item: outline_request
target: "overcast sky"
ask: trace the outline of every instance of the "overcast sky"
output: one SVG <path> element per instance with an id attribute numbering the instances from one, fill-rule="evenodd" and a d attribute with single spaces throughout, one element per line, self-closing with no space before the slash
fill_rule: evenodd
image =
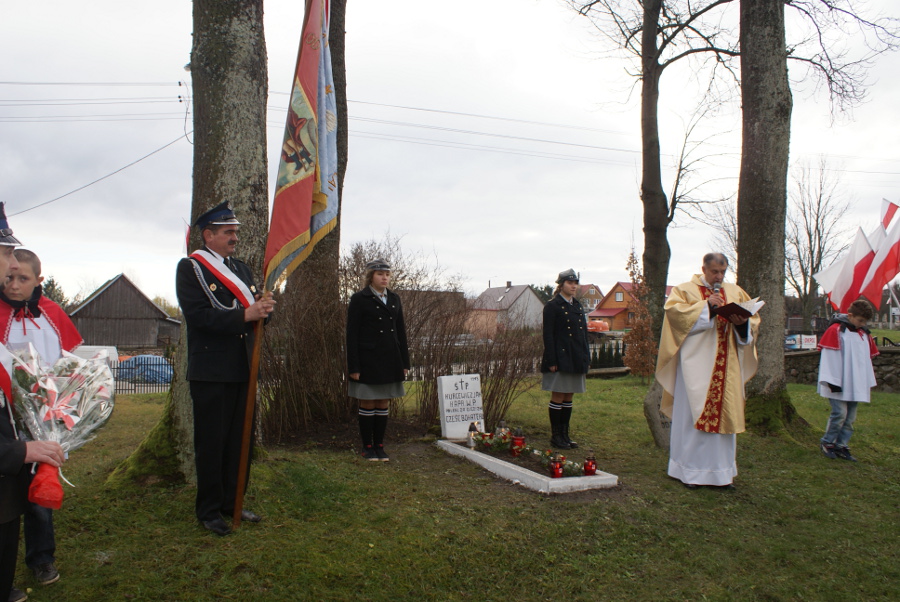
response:
<path id="1" fill-rule="evenodd" d="M 464 275 L 467 291 L 474 296 L 490 284 L 548 283 L 570 266 L 606 293 L 615 281 L 627 279 L 624 267 L 632 243 L 642 249 L 638 95 L 630 93 L 629 63 L 602 55 L 606 47 L 587 21 L 556 0 L 460 0 L 450 4 L 412 0 L 348 0 L 347 47 L 350 147 L 342 214 L 342 245 L 390 234 L 402 237 L 406 250 L 433 255 L 448 271 Z M 191 3 L 185 0 L 159 0 L 143 3 L 97 0 L 86 3 L 39 0 L 4 4 L 0 33 L 0 193 L 16 235 L 43 258 L 46 275 L 55 276 L 69 296 L 85 294 L 122 271 L 150 297 L 161 295 L 174 302 L 174 268 L 183 251 L 184 222 L 190 215 L 192 149 L 184 134 L 191 129 L 190 96 Z M 875 227 L 882 197 L 900 201 L 900 152 L 897 148 L 900 56 L 883 57 L 871 72 L 868 102 L 832 123 L 827 99 L 809 86 L 795 88 L 791 156 L 794 165 L 825 155 L 854 204 L 848 226 Z M 269 166 L 274 178 L 302 17 L 297 1 L 267 0 L 265 22 L 269 62 Z M 704 177 L 717 179 L 709 195 L 737 191 L 740 114 L 735 105 L 704 125 L 714 169 Z M 664 168 L 669 172 L 694 101 L 690 73 L 664 75 L 660 112 Z M 669 281 L 679 283 L 695 272 L 712 239 L 711 229 L 680 216 L 669 237 L 673 252 Z M 881 0 L 870 3 L 900 16 L 897 3 Z"/>

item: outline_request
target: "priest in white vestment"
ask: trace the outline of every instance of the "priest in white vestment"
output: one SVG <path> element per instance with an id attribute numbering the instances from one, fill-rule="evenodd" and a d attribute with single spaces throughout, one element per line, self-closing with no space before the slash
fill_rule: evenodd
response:
<path id="1" fill-rule="evenodd" d="M 665 317 L 661 335 L 656 377 L 664 389 L 661 411 L 672 419 L 668 474 L 692 489 L 700 486 L 733 487 L 733 479 L 737 475 L 735 434 L 745 431 L 744 410 L 745 395 L 744 384 L 755 374 L 757 367 L 755 339 L 759 324 L 758 314 L 749 318 L 733 315 L 728 318 L 716 315 L 716 309 L 729 303 L 750 301 L 750 297 L 739 286 L 723 282 L 728 266 L 727 258 L 723 254 L 711 253 L 703 257 L 702 273 L 695 275 L 690 281 L 673 288 L 665 304 Z"/>

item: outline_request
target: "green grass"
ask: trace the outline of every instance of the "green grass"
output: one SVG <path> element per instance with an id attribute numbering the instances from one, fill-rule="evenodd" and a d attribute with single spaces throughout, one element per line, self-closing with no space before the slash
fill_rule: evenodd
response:
<path id="1" fill-rule="evenodd" d="M 733 494 L 704 489 L 691 492 L 666 476 L 667 453 L 654 447 L 642 414 L 643 385 L 635 378 L 589 381 L 587 394 L 576 397 L 572 428 L 583 449 L 594 447 L 600 468 L 621 477 L 618 490 L 545 497 L 497 479 L 473 465 L 418 441 L 389 444 L 393 460 L 386 464 L 363 463 L 351 451 L 320 447 L 297 450 L 274 448 L 254 468 L 247 506 L 266 517 L 260 525 L 245 524 L 235 535 L 219 539 L 194 524 L 192 488 L 148 487 L 133 495 L 105 490 L 104 479 L 154 423 L 162 408 L 162 396 L 121 396 L 110 424 L 66 464 L 65 474 L 75 483 L 56 518 L 60 583 L 40 588 L 21 567 L 17 586 L 33 588 L 30 600 L 732 600 L 900 600 L 897 535 L 900 491 L 900 396 L 874 393 L 872 405 L 861 407 L 852 446 L 858 464 L 823 458 L 816 445 L 827 418 L 827 404 L 808 386 L 789 387 L 798 412 L 814 426 L 807 440 L 743 435 L 738 437 L 739 487 Z M 546 394 L 536 392 L 519 399 L 508 418 L 509 426 L 523 426 L 532 443 L 547 441 Z"/>

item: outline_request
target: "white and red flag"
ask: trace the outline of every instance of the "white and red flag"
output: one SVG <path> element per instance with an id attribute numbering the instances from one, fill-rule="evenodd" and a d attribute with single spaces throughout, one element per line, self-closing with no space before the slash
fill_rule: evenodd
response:
<path id="1" fill-rule="evenodd" d="M 861 285 L 860 293 L 873 303 L 876 307 L 880 307 L 883 289 L 900 271 L 900 220 L 898 220 L 888 232 L 878 248 Z"/>
<path id="2" fill-rule="evenodd" d="M 863 283 L 876 255 L 876 250 L 884 237 L 883 229 L 879 226 L 868 238 L 860 228 L 849 251 L 844 257 L 825 269 L 815 274 L 814 277 L 828 295 L 832 306 L 837 310 L 845 313 L 849 308 L 850 304 L 859 298 Z"/>
<path id="3" fill-rule="evenodd" d="M 891 201 L 883 198 L 882 205 L 882 227 L 887 230 L 895 214 L 900 206 Z"/>

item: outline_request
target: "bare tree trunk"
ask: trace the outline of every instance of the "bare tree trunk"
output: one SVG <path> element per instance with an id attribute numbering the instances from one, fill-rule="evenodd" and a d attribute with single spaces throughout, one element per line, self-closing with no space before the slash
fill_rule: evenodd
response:
<path id="1" fill-rule="evenodd" d="M 785 248 L 785 226 L 788 161 L 792 100 L 787 73 L 787 58 L 783 0 L 742 0 L 740 26 L 743 120 L 743 133 L 738 202 L 738 283 L 753 296 L 760 296 L 767 302 L 758 339 L 759 368 L 757 374 L 747 385 L 747 424 L 758 430 L 778 430 L 796 414 L 785 389 L 783 340 L 784 326 Z"/>
<path id="2" fill-rule="evenodd" d="M 657 36 L 662 0 L 647 0 L 644 4 L 644 12 L 641 47 L 642 75 L 641 104 L 642 166 L 641 200 L 643 204 L 643 221 L 644 247 L 642 258 L 644 280 L 650 292 L 646 301 L 652 318 L 653 337 L 658 340 L 661 332 L 666 284 L 671 253 L 667 238 L 667 229 L 670 222 L 669 205 L 663 186 L 660 162 L 660 142 L 658 122 L 659 82 L 662 68 L 658 61 Z"/>
<path id="3" fill-rule="evenodd" d="M 652 320 L 652 334 L 655 341 L 659 340 L 664 314 L 663 309 L 671 252 L 667 237 L 667 229 L 670 222 L 669 203 L 663 187 L 660 162 L 660 142 L 658 121 L 659 81 L 662 69 L 658 61 L 657 36 L 662 0 L 646 0 L 644 5 L 641 47 L 642 75 L 641 103 L 642 167 L 641 199 L 643 206 L 643 222 L 644 244 L 642 259 L 644 281 L 647 287 L 646 303 Z M 644 412 L 652 435 L 657 446 L 667 448 L 669 444 L 668 430 L 659 409 L 661 398 L 661 388 L 655 381 L 644 401 Z"/>
<path id="4" fill-rule="evenodd" d="M 267 65 L 264 37 L 262 0 L 193 0 L 194 39 L 191 58 L 194 105 L 194 152 L 192 222 L 202 213 L 225 200 L 230 202 L 242 224 L 237 256 L 250 265 L 256 277 L 260 278 L 268 225 L 268 202 L 266 140 Z M 176 471 L 189 481 L 194 478 L 192 405 L 186 380 L 186 335 L 183 327 L 176 359 L 176 368 L 170 397 L 161 420 L 135 452 L 118 467 L 111 479 L 132 479 L 153 475 L 177 479 Z M 200 232 L 192 232 L 191 249 L 201 244 Z"/>

